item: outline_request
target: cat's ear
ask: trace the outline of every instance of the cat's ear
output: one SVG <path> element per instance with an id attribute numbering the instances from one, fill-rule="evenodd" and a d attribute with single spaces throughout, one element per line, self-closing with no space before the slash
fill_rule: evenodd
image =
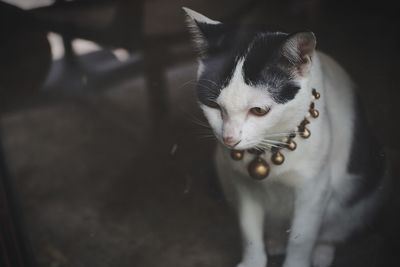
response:
<path id="1" fill-rule="evenodd" d="M 282 47 L 282 52 L 284 56 L 288 59 L 290 63 L 294 65 L 298 71 L 300 75 L 304 75 L 308 70 L 312 60 L 313 55 L 315 51 L 316 43 L 316 38 L 313 32 L 300 32 L 289 35 Z"/>
<path id="2" fill-rule="evenodd" d="M 196 47 L 201 57 L 202 56 L 207 53 L 210 48 L 214 47 L 220 44 L 223 37 L 223 25 L 220 21 L 213 20 L 197 12 L 185 7 L 181 8 L 184 10 L 187 16 L 187 24 L 189 29 L 191 33 Z"/>

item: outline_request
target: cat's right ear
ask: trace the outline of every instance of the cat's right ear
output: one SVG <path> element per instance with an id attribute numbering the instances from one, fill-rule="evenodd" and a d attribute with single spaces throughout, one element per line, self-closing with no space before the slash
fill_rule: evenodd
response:
<path id="1" fill-rule="evenodd" d="M 221 44 L 223 36 L 223 25 L 220 21 L 213 20 L 195 11 L 185 7 L 181 8 L 184 10 L 187 16 L 187 24 L 194 41 L 195 46 L 199 53 L 200 57 L 204 56 L 208 52 L 213 48 Z"/>

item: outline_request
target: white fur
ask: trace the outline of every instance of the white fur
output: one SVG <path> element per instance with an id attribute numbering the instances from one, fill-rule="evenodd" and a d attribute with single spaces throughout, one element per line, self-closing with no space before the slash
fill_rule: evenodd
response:
<path id="1" fill-rule="evenodd" d="M 359 204 L 349 207 L 340 204 L 350 191 L 345 189 L 349 187 L 355 176 L 347 172 L 347 163 L 349 159 L 353 128 L 353 86 L 349 77 L 337 63 L 325 54 L 315 51 L 308 74 L 299 79 L 302 88 L 294 99 L 285 104 L 276 104 L 266 92 L 266 88 L 252 88 L 243 82 L 242 67 L 243 61 L 239 61 L 231 81 L 227 87 L 222 90 L 216 102 L 222 107 L 222 117 L 220 111 L 203 105 L 201 106 L 218 139 L 222 138 L 226 132 L 241 141 L 236 148 L 245 149 L 252 147 L 268 134 L 292 131 L 301 121 L 307 113 L 311 98 L 311 89 L 315 88 L 321 93 L 321 97 L 315 104 L 320 113 L 320 118 L 310 119 L 311 123 L 307 126 L 312 133 L 309 139 L 296 138 L 298 149 L 285 152 L 286 162 L 280 166 L 273 165 L 269 177 L 262 181 L 253 181 L 248 174 L 247 168 L 249 161 L 255 157 L 246 152 L 243 160 L 235 161 L 230 158 L 229 150 L 220 144 L 216 152 L 216 164 L 219 176 L 227 198 L 234 203 L 238 213 L 243 239 L 243 257 L 239 267 L 265 267 L 267 263 L 267 254 L 286 253 L 284 267 L 329 267 L 333 259 L 334 245 L 341 241 L 368 219 L 367 215 L 381 196 L 376 194 Z M 251 107 L 269 107 L 270 111 L 266 116 L 258 117 L 252 115 L 248 112 Z M 271 153 L 267 151 L 263 156 L 270 163 Z M 266 237 L 265 243 L 263 239 L 264 233 Z"/>
<path id="2" fill-rule="evenodd" d="M 214 20 L 211 19 L 193 10 L 186 7 L 182 7 L 182 8 L 186 13 L 186 14 L 194 20 L 195 20 L 202 23 L 213 24 L 220 24 L 221 22 Z"/>

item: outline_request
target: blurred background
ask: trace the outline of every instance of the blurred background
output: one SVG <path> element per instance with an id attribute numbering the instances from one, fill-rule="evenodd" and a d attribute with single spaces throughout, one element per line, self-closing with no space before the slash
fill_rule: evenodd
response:
<path id="1" fill-rule="evenodd" d="M 394 164 L 394 173 L 398 178 L 400 161 L 398 136 L 399 124 L 397 109 L 400 92 L 398 75 L 399 49 L 399 9 L 392 1 L 296 0 L 167 0 L 73 0 L 1 0 L 0 5 L 0 126 L 1 130 L 0 177 L 0 266 L 80 267 L 87 266 L 180 266 L 191 267 L 214 266 L 234 266 L 240 260 L 240 237 L 234 214 L 224 200 L 214 173 L 211 159 L 214 143 L 197 106 L 194 90 L 196 60 L 184 22 L 185 17 L 181 7 L 186 6 L 217 20 L 248 23 L 262 23 L 278 25 L 287 31 L 312 30 L 317 36 L 319 49 L 333 56 L 347 69 L 356 83 L 373 129 L 387 149 Z M 396 253 L 398 202 L 393 201 L 387 208 L 387 217 L 381 218 L 381 223 L 367 234 L 340 246 L 334 266 L 399 266 Z M 282 257 L 270 259 L 270 266 L 280 266 Z M 394 188 L 395 194 L 400 193 L 399 188 Z"/>

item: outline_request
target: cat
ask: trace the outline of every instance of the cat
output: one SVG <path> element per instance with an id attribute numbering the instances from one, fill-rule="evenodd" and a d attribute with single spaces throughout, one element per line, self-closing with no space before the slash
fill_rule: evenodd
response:
<path id="1" fill-rule="evenodd" d="M 268 255 L 285 254 L 284 267 L 327 267 L 332 265 L 336 246 L 371 223 L 384 200 L 389 177 L 386 173 L 386 162 L 383 150 L 370 134 L 356 95 L 353 82 L 341 66 L 329 56 L 316 50 L 316 36 L 311 32 L 299 32 L 290 34 L 260 26 L 226 24 L 209 18 L 190 9 L 183 8 L 187 15 L 187 22 L 199 54 L 199 60 L 197 93 L 199 104 L 218 141 L 215 156 L 216 169 L 226 197 L 233 205 L 237 213 L 242 237 L 243 255 L 238 267 L 266 267 L 268 262 Z M 250 166 L 255 160 L 263 163 L 255 169 Z M 288 144 L 294 141 L 293 146 L 289 149 Z"/>

